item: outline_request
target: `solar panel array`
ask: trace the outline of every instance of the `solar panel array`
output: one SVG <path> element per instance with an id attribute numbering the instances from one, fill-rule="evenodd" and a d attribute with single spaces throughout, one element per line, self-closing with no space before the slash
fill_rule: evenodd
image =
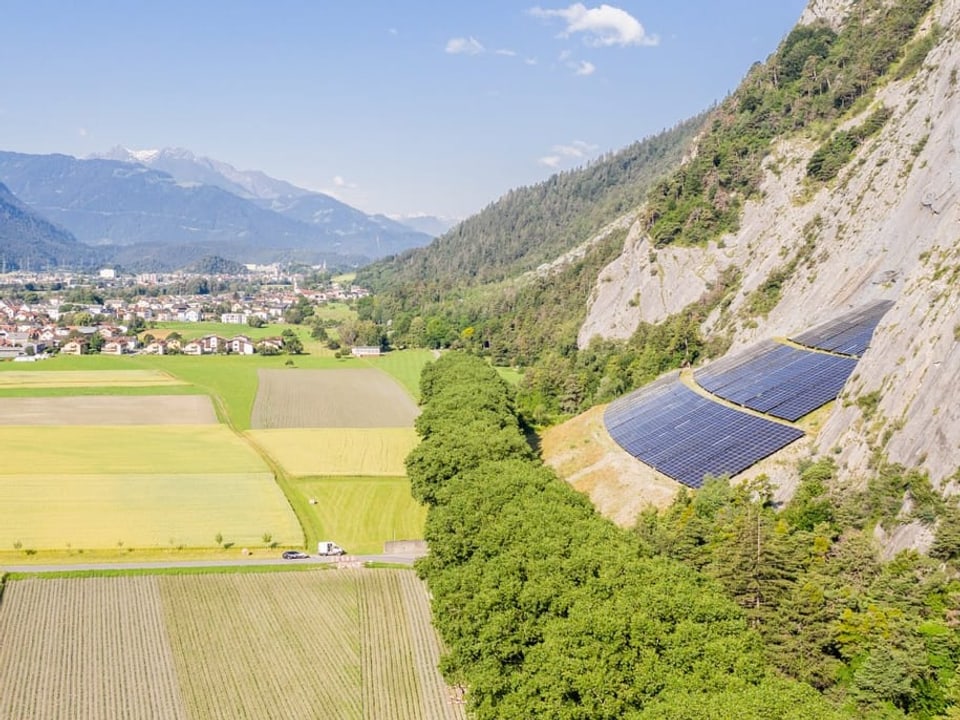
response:
<path id="1" fill-rule="evenodd" d="M 613 402 L 607 409 L 604 419 L 608 431 L 617 443 L 636 458 L 685 485 L 695 488 L 701 487 L 705 476 L 735 475 L 804 435 L 801 430 L 737 410 L 713 401 L 686 387 L 673 374 Z"/>
<path id="2" fill-rule="evenodd" d="M 794 342 L 806 346 L 859 357 L 865 352 L 880 321 L 894 303 L 888 300 L 881 300 L 866 305 L 790 338 Z"/>
<path id="3" fill-rule="evenodd" d="M 735 475 L 803 436 L 802 430 L 731 408 L 695 392 L 683 384 L 675 372 L 610 404 L 603 419 L 609 433 L 620 446 L 643 462 L 693 489 L 701 486 L 705 476 Z M 745 351 L 717 361 L 695 373 L 695 380 L 704 388 L 719 397 L 755 411 L 794 421 L 837 397 L 872 338 L 877 325 L 893 303 L 878 300 L 790 338 L 798 344 L 826 352 L 804 349 L 770 341 L 762 342 Z"/>
<path id="4" fill-rule="evenodd" d="M 856 358 L 800 349 L 766 340 L 747 350 L 716 362 L 696 372 L 695 377 L 698 384 L 715 395 L 742 406 L 787 420 L 794 421 L 836 398 L 839 394 L 857 363 Z"/>

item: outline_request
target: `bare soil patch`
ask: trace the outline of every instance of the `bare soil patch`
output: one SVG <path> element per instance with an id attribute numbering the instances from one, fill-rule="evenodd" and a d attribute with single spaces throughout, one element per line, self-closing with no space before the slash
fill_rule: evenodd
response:
<path id="1" fill-rule="evenodd" d="M 218 422 L 215 411 L 209 397 L 204 395 L 185 395 L 181 396 L 68 396 L 0 398 L 0 425 L 28 426 L 57 425 L 192 425 L 214 424 Z"/>
<path id="2" fill-rule="evenodd" d="M 662 508 L 670 504 L 681 487 L 678 483 L 646 466 L 617 445 L 607 432 L 603 422 L 603 414 L 606 406 L 598 406 L 560 425 L 548 429 L 541 435 L 541 452 L 545 463 L 554 469 L 560 477 L 588 496 L 601 514 L 623 527 L 632 527 L 641 511 L 650 506 Z"/>
<path id="3" fill-rule="evenodd" d="M 251 425 L 253 429 L 302 428 L 338 427 L 343 428 L 370 428 L 411 427 L 419 411 L 415 403 L 399 384 L 386 374 L 376 369 L 316 370 L 262 370 L 258 372 L 259 386 L 252 414 Z"/>

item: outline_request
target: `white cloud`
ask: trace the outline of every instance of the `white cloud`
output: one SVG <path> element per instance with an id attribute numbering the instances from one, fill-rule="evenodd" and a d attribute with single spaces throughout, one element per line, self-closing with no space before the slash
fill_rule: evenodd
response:
<path id="1" fill-rule="evenodd" d="M 333 177 L 333 183 L 336 188 L 340 188 L 353 189 L 357 187 L 356 183 L 349 182 L 339 175 Z"/>
<path id="2" fill-rule="evenodd" d="M 598 46 L 618 46 L 638 45 L 653 46 L 659 44 L 659 38 L 655 35 L 648 35 L 642 24 L 625 10 L 605 4 L 590 9 L 581 3 L 576 3 L 564 9 L 545 9 L 538 6 L 529 10 L 530 15 L 543 19 L 558 18 L 566 22 L 566 29 L 561 33 L 561 37 L 568 37 L 576 33 L 585 33 L 587 44 Z"/>
<path id="3" fill-rule="evenodd" d="M 466 38 L 458 37 L 449 39 L 445 48 L 445 52 L 452 54 L 459 54 L 476 55 L 481 54 L 486 50 L 479 41 L 472 37 Z"/>
<path id="4" fill-rule="evenodd" d="M 581 61 L 573 65 L 575 75 L 580 76 L 588 76 L 594 73 L 596 69 L 595 65 L 588 61 Z"/>
<path id="5" fill-rule="evenodd" d="M 579 140 L 574 140 L 569 144 L 554 145 L 550 150 L 551 154 L 539 158 L 538 162 L 543 165 L 553 168 L 557 168 L 566 161 L 569 165 L 570 160 L 574 162 L 593 156 L 599 149 L 598 145 Z"/>
<path id="6" fill-rule="evenodd" d="M 396 36 L 400 33 L 399 32 L 397 28 L 392 27 L 387 30 L 388 34 L 393 35 L 391 36 Z"/>
<path id="7" fill-rule="evenodd" d="M 494 51 L 496 55 L 511 57 L 514 57 L 518 54 L 514 51 L 509 49 L 498 49 Z"/>
<path id="8" fill-rule="evenodd" d="M 83 127 L 79 128 L 77 132 L 79 137 L 84 138 L 88 137 L 88 132 L 87 128 Z"/>

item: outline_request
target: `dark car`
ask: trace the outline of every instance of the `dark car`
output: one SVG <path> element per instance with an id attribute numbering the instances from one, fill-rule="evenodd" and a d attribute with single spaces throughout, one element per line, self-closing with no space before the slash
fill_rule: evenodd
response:
<path id="1" fill-rule="evenodd" d="M 300 551 L 292 550 L 287 550 L 282 553 L 282 559 L 305 559 L 310 557 L 308 554 Z"/>

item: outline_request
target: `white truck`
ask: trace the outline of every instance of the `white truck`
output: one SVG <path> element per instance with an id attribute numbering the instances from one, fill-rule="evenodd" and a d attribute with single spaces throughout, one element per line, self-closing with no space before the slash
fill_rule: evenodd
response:
<path id="1" fill-rule="evenodd" d="M 345 550 L 334 542 L 330 541 L 320 541 L 318 544 L 318 556 L 338 556 L 346 554 Z"/>

